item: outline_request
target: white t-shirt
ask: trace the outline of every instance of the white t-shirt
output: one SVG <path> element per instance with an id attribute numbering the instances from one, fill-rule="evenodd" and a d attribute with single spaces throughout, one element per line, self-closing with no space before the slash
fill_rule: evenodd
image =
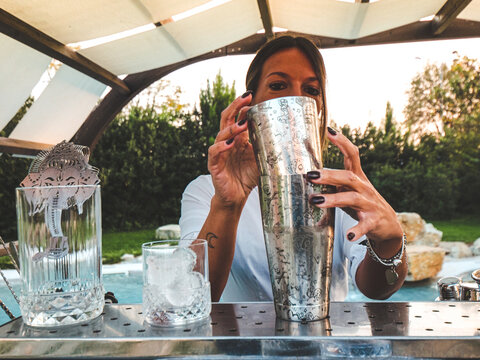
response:
<path id="1" fill-rule="evenodd" d="M 272 301 L 273 298 L 264 239 L 258 188 L 254 188 L 249 196 L 242 212 L 239 222 L 234 257 L 228 280 L 220 301 L 233 302 L 258 301 Z M 336 208 L 335 216 L 334 247 L 330 300 L 335 301 L 343 301 L 347 295 L 348 289 L 348 282 L 347 271 L 355 284 L 355 273 L 366 252 L 366 247 L 359 245 L 363 238 L 353 243 L 346 240 L 346 232 L 357 223 L 354 219 L 340 209 Z M 182 196 L 180 225 L 182 239 L 194 237 L 199 233 L 208 215 L 214 191 L 211 175 L 202 175 L 190 183 L 186 188 Z"/>

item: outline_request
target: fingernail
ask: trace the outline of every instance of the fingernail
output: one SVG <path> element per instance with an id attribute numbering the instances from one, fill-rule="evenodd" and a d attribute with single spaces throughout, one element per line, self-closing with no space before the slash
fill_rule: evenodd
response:
<path id="1" fill-rule="evenodd" d="M 226 143 L 227 145 L 231 145 L 229 144 L 233 143 L 234 139 L 235 138 L 231 138 L 227 140 Z"/>
<path id="2" fill-rule="evenodd" d="M 337 131 L 332 128 L 328 126 L 327 129 L 329 133 L 333 136 L 337 135 Z"/>
<path id="3" fill-rule="evenodd" d="M 253 92 L 252 90 L 248 90 L 240 97 L 245 98 L 253 93 Z"/>
<path id="4" fill-rule="evenodd" d="M 242 126 L 246 122 L 247 118 L 245 116 L 245 118 L 238 122 L 237 124 L 238 126 Z"/>
<path id="5" fill-rule="evenodd" d="M 319 171 L 314 171 L 316 170 L 307 172 L 307 179 L 319 179 L 320 177 L 321 176 Z"/>
<path id="6" fill-rule="evenodd" d="M 348 240 L 352 240 L 355 236 L 356 235 L 352 232 L 348 233 L 347 236 Z"/>
<path id="7" fill-rule="evenodd" d="M 325 202 L 325 198 L 322 196 L 313 196 L 310 201 L 311 201 L 311 203 L 315 205 L 322 204 Z"/>

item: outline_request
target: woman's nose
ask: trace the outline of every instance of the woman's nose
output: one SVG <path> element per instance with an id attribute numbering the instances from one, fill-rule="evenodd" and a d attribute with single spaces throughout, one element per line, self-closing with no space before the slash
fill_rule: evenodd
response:
<path id="1" fill-rule="evenodd" d="M 292 85 L 288 90 L 288 95 L 286 96 L 305 96 L 305 95 L 302 91 L 302 87 L 299 85 Z"/>

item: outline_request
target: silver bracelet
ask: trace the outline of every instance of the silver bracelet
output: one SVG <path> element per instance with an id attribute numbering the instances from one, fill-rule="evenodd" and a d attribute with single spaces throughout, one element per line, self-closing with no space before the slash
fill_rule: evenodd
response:
<path id="1" fill-rule="evenodd" d="M 385 274 L 386 280 L 388 285 L 394 285 L 399 278 L 398 274 L 395 270 L 395 268 L 402 264 L 402 258 L 405 250 L 407 239 L 405 233 L 403 233 L 402 246 L 400 250 L 393 257 L 386 259 L 380 258 L 373 249 L 372 243 L 368 237 L 363 241 L 359 244 L 366 246 L 369 254 L 372 259 L 386 267 Z"/>

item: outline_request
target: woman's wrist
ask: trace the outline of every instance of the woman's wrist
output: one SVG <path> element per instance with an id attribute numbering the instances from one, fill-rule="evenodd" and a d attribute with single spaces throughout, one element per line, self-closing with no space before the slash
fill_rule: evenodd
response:
<path id="1" fill-rule="evenodd" d="M 396 237 L 388 240 L 376 241 L 371 238 L 369 238 L 371 244 L 374 251 L 379 257 L 387 259 L 392 257 L 396 255 L 401 249 L 403 245 L 403 232 L 398 238 Z"/>
<path id="2" fill-rule="evenodd" d="M 215 211 L 216 212 L 220 212 L 240 215 L 246 202 L 246 199 L 242 200 L 230 201 L 225 201 L 219 197 L 215 194 L 213 195 L 211 202 L 211 210 Z"/>

